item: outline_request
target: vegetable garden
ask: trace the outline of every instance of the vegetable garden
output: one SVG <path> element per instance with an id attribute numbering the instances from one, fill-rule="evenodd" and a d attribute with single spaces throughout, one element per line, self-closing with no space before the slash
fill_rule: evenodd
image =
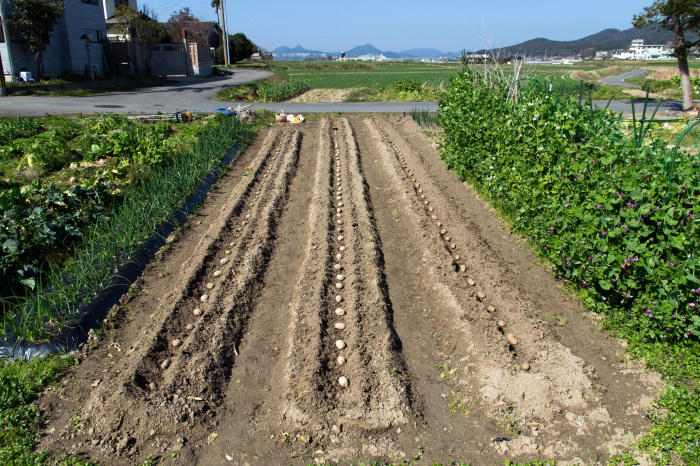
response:
<path id="1" fill-rule="evenodd" d="M 258 137 L 248 141 L 249 127 L 224 116 L 185 126 L 161 122 L 151 126 L 118 116 L 82 119 L 8 119 L 0 131 L 5 196 L 3 258 L 14 259 L 4 294 L 6 331 L 37 339 L 51 336 L 103 290 L 105 284 L 208 173 L 217 180 L 189 221 L 173 233 L 81 349 L 61 388 L 48 390 L 32 405 L 41 387 L 38 377 L 53 381 L 70 361 L 47 358 L 48 365 L 4 363 L 0 372 L 0 423 L 8 443 L 0 446 L 0 460 L 79 461 L 78 457 L 113 464 L 149 463 L 171 457 L 183 463 L 258 462 L 285 464 L 409 461 L 436 464 L 551 464 L 549 460 L 633 465 L 644 454 L 658 463 L 697 462 L 700 285 L 697 278 L 699 196 L 698 125 L 637 120 L 628 122 L 579 100 L 590 90 L 550 72 L 552 87 L 482 67 L 455 73 L 445 88 L 438 115 L 417 109 L 407 115 L 324 116 L 296 125 L 277 123 L 267 111 Z M 212 170 L 236 140 L 248 145 L 219 177 Z M 385 88 L 398 93 L 421 93 L 421 83 L 406 76 Z M 268 89 L 270 95 L 290 89 L 258 83 L 248 90 Z M 365 71 L 366 66 L 344 64 L 337 71 Z M 533 244 L 544 266 L 524 243 Z M 492 203 L 507 222 L 476 194 Z"/>
<path id="2" fill-rule="evenodd" d="M 245 136 L 246 127 L 233 118 L 202 121 L 185 128 L 175 128 L 167 120 L 147 125 L 117 114 L 73 120 L 55 117 L 44 119 L 28 117 L 3 120 L 0 124 L 0 152 L 5 188 L 0 195 L 2 257 L 0 261 L 3 329 L 29 340 L 46 339 L 69 322 L 79 307 L 89 302 L 111 277 L 116 267 L 128 258 L 135 250 L 218 162 L 229 147 Z"/>

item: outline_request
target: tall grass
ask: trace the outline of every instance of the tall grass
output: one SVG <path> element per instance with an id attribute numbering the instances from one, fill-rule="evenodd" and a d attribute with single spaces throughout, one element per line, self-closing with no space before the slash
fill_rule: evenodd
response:
<path id="1" fill-rule="evenodd" d="M 194 189 L 206 174 L 218 164 L 228 149 L 245 137 L 249 127 L 235 118 L 219 117 L 207 127 L 193 148 L 175 155 L 169 164 L 153 170 L 152 174 L 126 198 L 121 206 L 115 208 L 111 217 L 84 233 L 82 247 L 64 269 L 54 269 L 48 274 L 46 286 L 39 286 L 30 294 L 4 299 L 2 303 L 3 329 L 5 333 L 9 330 L 22 339 L 33 341 L 47 338 L 70 322 L 81 305 L 88 303 L 114 275 L 119 265 L 130 259 L 135 250 L 150 236 L 158 224 L 167 218 L 173 211 Z"/>

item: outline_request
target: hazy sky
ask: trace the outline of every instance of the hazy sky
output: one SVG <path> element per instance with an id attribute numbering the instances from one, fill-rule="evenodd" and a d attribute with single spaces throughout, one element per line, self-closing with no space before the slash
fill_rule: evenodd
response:
<path id="1" fill-rule="evenodd" d="M 582 2 L 567 0 L 445 0 L 439 1 L 351 0 L 347 1 L 291 0 L 244 1 L 226 0 L 228 34 L 243 32 L 255 43 L 270 50 L 283 45 L 290 46 L 301 45 L 308 49 L 327 51 L 343 51 L 369 42 L 382 51 L 400 51 L 413 48 L 434 48 L 446 52 L 482 48 L 486 45 L 483 30 L 489 34 L 492 47 L 506 46 L 539 37 L 555 40 L 574 40 L 609 28 L 626 29 L 630 27 L 633 15 L 641 12 L 643 7 L 652 4 L 653 0 L 589 0 Z M 172 12 L 188 6 L 198 19 L 215 20 L 215 11 L 210 5 L 212 0 L 138 0 L 139 8 L 145 4 L 154 10 L 160 21 L 166 21 Z"/>

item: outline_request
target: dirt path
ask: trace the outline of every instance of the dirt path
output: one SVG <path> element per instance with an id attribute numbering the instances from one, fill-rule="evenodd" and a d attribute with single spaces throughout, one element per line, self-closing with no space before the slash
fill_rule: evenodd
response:
<path id="1" fill-rule="evenodd" d="M 432 142 L 412 120 L 378 116 L 311 120 L 294 127 L 279 125 L 267 131 L 234 163 L 190 223 L 165 248 L 121 306 L 60 389 L 48 391 L 39 402 L 48 422 L 41 446 L 55 454 L 77 451 L 106 464 L 133 464 L 150 456 L 176 454 L 181 464 L 299 464 L 372 459 L 421 463 L 465 461 L 475 464 L 542 458 L 599 463 L 622 449 L 649 425 L 643 414 L 659 388 L 659 377 L 626 360 L 623 345 L 605 334 L 557 284 L 524 246 L 476 195 L 445 170 Z"/>

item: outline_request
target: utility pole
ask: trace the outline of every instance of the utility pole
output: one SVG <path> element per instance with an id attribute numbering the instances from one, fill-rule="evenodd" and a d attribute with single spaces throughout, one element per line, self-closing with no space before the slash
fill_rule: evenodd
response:
<path id="1" fill-rule="evenodd" d="M 226 19 L 224 9 L 225 0 L 221 0 L 221 8 L 222 26 L 222 30 L 224 38 L 223 44 L 224 46 L 224 56 L 225 66 L 228 67 L 229 65 L 229 44 L 227 31 L 226 26 Z"/>
<path id="2" fill-rule="evenodd" d="M 2 57 L 0 54 L 0 96 L 7 96 L 6 82 L 4 74 L 4 68 L 2 62 Z M 0 0 L 0 26 L 3 37 L 6 37 L 4 27 L 4 12 L 2 6 L 2 0 Z M 9 38 L 5 38 L 5 44 L 9 44 Z"/>
<path id="3" fill-rule="evenodd" d="M 85 40 L 86 51 L 88 59 L 88 65 L 89 69 L 88 76 L 89 74 L 91 80 L 93 81 L 95 80 L 95 76 L 92 65 L 92 61 L 90 51 L 90 39 L 88 35 L 87 34 L 83 34 L 80 38 Z"/>
<path id="4" fill-rule="evenodd" d="M 0 54 L 0 96 L 6 96 L 7 94 L 5 78 L 4 73 L 4 69 L 2 63 L 2 57 Z"/>

